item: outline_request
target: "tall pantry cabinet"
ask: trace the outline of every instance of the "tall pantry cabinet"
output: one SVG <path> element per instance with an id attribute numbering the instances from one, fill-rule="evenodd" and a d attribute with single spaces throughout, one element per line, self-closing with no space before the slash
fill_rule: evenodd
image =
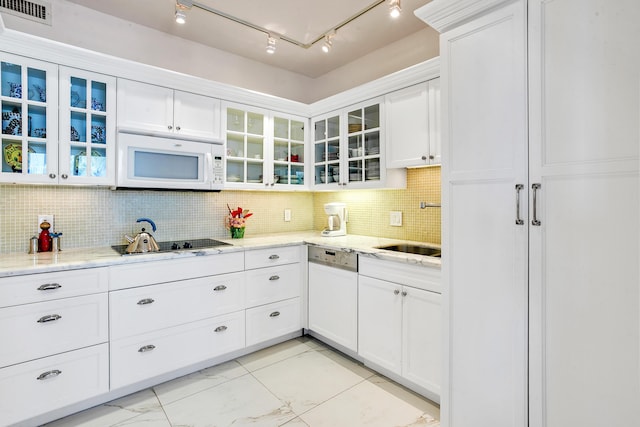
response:
<path id="1" fill-rule="evenodd" d="M 415 13 L 441 33 L 443 232 L 444 319 L 447 336 L 441 410 L 443 426 L 528 426 L 537 427 L 635 425 L 640 417 L 640 211 L 639 158 L 640 136 L 640 32 L 640 3 L 634 0 L 434 0 Z"/>

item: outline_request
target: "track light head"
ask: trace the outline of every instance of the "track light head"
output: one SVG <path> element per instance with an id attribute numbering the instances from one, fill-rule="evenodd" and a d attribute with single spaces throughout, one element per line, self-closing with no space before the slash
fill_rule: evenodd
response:
<path id="1" fill-rule="evenodd" d="M 175 15 L 175 19 L 176 23 L 180 24 L 184 24 L 186 21 L 186 15 L 183 11 L 179 10 L 176 10 Z"/>
<path id="2" fill-rule="evenodd" d="M 327 53 L 331 50 L 332 46 L 332 41 L 337 32 L 333 31 L 332 32 L 325 34 L 324 41 L 324 43 L 322 47 L 323 52 Z"/>
<path id="3" fill-rule="evenodd" d="M 276 50 L 276 48 L 277 38 L 271 34 L 267 34 L 267 39 L 266 52 L 269 54 L 274 54 Z"/>
<path id="4" fill-rule="evenodd" d="M 192 0 L 176 0 L 175 11 L 175 19 L 176 23 L 180 24 L 184 24 L 186 21 L 186 12 L 192 8 L 193 4 Z"/>
<path id="5" fill-rule="evenodd" d="M 400 16 L 401 10 L 400 0 L 390 0 L 390 15 L 392 18 L 396 18 Z"/>

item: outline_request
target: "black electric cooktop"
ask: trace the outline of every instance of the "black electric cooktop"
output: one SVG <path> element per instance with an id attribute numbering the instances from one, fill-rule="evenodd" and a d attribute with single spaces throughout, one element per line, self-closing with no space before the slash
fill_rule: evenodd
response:
<path id="1" fill-rule="evenodd" d="M 115 245 L 111 247 L 121 255 L 136 255 L 152 253 L 157 253 L 179 251 L 192 250 L 207 249 L 222 246 L 231 246 L 231 244 L 211 239 L 192 239 L 194 240 L 180 241 L 157 242 L 160 249 L 158 252 L 132 253 L 130 254 L 126 252 L 127 245 Z"/>

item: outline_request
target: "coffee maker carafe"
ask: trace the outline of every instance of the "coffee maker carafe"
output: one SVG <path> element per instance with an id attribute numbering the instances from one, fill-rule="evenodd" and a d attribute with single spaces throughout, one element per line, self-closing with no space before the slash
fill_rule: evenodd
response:
<path id="1" fill-rule="evenodd" d="M 325 204 L 324 207 L 325 212 L 328 216 L 328 222 L 327 227 L 322 231 L 321 235 L 326 237 L 337 236 L 345 236 L 346 232 L 347 212 L 345 203 L 334 202 Z"/>

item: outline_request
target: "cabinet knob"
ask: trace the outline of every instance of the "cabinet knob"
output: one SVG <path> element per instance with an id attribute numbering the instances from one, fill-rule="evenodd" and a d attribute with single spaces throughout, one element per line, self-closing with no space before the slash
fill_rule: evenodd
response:
<path id="1" fill-rule="evenodd" d="M 66 174 L 62 174 L 61 177 L 63 179 L 67 179 L 68 177 L 68 175 Z"/>
<path id="2" fill-rule="evenodd" d="M 407 292 L 405 291 L 403 291 L 402 294 L 403 297 L 406 297 L 407 296 Z"/>
<path id="3" fill-rule="evenodd" d="M 181 129 L 181 127 L 180 126 L 176 126 L 176 131 L 180 131 Z"/>
<path id="4" fill-rule="evenodd" d="M 168 130 L 172 130 L 173 128 L 173 126 L 171 125 L 169 125 L 167 126 Z"/>
<path id="5" fill-rule="evenodd" d="M 56 174 L 52 173 L 51 173 L 48 175 L 50 179 L 54 179 L 56 178 Z"/>
<path id="6" fill-rule="evenodd" d="M 435 158 L 435 156 L 434 155 L 430 155 L 429 158 L 430 160 L 434 160 Z"/>
<path id="7" fill-rule="evenodd" d="M 394 290 L 394 295 L 397 295 L 401 292 L 397 289 Z"/>
<path id="8" fill-rule="evenodd" d="M 425 155 L 424 155 L 420 158 L 424 161 L 428 160 L 427 159 L 427 156 Z"/>

